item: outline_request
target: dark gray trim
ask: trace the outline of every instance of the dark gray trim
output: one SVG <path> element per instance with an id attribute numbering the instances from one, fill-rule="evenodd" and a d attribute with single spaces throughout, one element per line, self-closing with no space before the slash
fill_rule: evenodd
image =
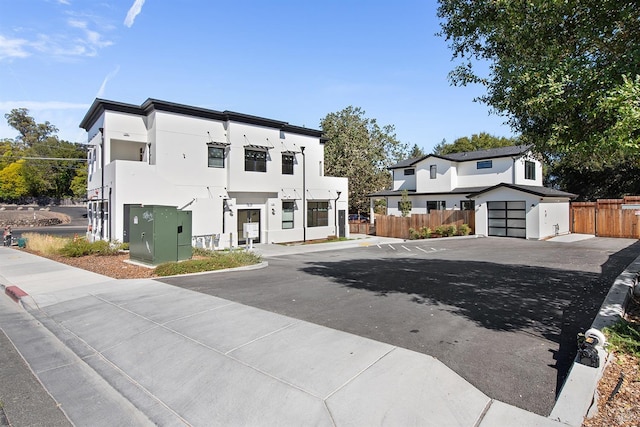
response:
<path id="1" fill-rule="evenodd" d="M 401 161 L 387 168 L 390 170 L 394 169 L 410 167 L 430 157 L 456 162 L 460 162 L 481 160 L 498 158 L 503 157 L 507 157 L 520 156 L 528 152 L 533 147 L 530 145 L 521 145 L 517 146 L 512 146 L 467 152 L 455 153 L 444 155 L 429 154 L 421 157 L 412 158 Z"/>
<path id="2" fill-rule="evenodd" d="M 229 111 L 219 111 L 170 102 L 149 98 L 140 106 L 102 99 L 96 98 L 78 127 L 88 131 L 106 110 L 142 116 L 147 116 L 153 111 L 161 111 L 208 119 L 222 121 L 228 121 L 274 128 L 290 133 L 320 138 L 322 143 L 326 142 L 321 130 L 310 129 L 305 127 L 295 126 L 283 121 L 276 120 Z"/>
<path id="3" fill-rule="evenodd" d="M 515 184 L 501 183 L 496 185 L 480 190 L 469 195 L 468 198 L 474 198 L 481 194 L 489 192 L 502 187 L 531 194 L 542 197 L 555 197 L 575 199 L 578 195 L 566 192 L 546 187 L 538 186 L 517 185 Z"/>

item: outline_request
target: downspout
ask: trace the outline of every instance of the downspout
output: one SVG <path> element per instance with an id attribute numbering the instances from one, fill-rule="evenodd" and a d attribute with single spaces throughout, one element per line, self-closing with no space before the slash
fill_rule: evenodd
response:
<path id="1" fill-rule="evenodd" d="M 302 205 L 303 217 L 303 242 L 306 242 L 306 225 L 307 227 L 306 220 L 307 222 L 306 213 L 306 167 L 305 146 L 300 147 L 303 159 L 302 184 L 302 188 L 303 196 L 302 200 L 303 206 Z"/>
<path id="2" fill-rule="evenodd" d="M 101 175 L 100 210 L 100 240 L 102 240 L 104 235 L 104 179 L 105 157 L 105 147 L 104 128 L 100 127 L 99 130 L 101 134 Z"/>
<path id="3" fill-rule="evenodd" d="M 110 242 L 112 240 L 112 236 L 111 232 L 113 228 L 112 227 L 112 188 L 111 186 L 109 190 L 108 209 L 108 224 L 109 238 Z"/>
<path id="4" fill-rule="evenodd" d="M 337 238 L 341 237 L 339 236 L 338 217 L 338 207 L 337 202 L 340 197 L 341 193 L 340 191 L 337 191 L 337 196 L 334 202 L 335 220 L 335 224 L 334 222 L 335 228 L 335 234 L 336 238 Z"/>

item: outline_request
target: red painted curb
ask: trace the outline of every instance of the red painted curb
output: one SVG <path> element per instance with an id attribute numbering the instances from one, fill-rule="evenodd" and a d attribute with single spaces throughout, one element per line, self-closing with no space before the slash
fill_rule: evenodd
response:
<path id="1" fill-rule="evenodd" d="M 17 286 L 9 286 L 5 288 L 5 293 L 11 297 L 15 302 L 19 302 L 20 299 L 25 296 L 28 296 L 28 294 Z"/>

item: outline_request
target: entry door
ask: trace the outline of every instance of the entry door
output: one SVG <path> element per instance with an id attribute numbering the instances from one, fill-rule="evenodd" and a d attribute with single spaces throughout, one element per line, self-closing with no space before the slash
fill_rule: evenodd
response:
<path id="1" fill-rule="evenodd" d="M 260 224 L 260 209 L 240 209 L 236 212 L 238 212 L 237 226 L 238 238 L 238 244 L 247 244 L 246 240 L 243 236 L 243 223 L 256 223 Z M 260 237 L 253 239 L 253 243 L 260 243 Z M 258 225 L 259 235 L 261 234 L 260 225 Z"/>
<path id="2" fill-rule="evenodd" d="M 493 201 L 487 203 L 488 211 L 488 235 L 491 236 L 526 238 L 526 201 Z"/>

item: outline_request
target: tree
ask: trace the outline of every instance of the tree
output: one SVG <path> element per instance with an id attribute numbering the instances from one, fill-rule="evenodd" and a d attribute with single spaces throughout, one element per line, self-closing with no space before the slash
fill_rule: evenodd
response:
<path id="1" fill-rule="evenodd" d="M 74 197 L 79 198 L 87 198 L 87 189 L 88 171 L 86 167 L 77 170 L 76 174 L 73 178 L 70 185 L 70 189 Z"/>
<path id="2" fill-rule="evenodd" d="M 20 185 L 26 187 L 26 193 L 21 196 L 40 197 L 44 196 L 53 197 L 58 199 L 73 195 L 71 188 L 71 183 L 78 171 L 86 168 L 86 150 L 84 146 L 59 140 L 54 134 L 58 130 L 48 122 L 39 125 L 29 114 L 27 109 L 19 108 L 13 110 L 5 116 L 9 125 L 13 127 L 19 132 L 19 136 L 13 141 L 1 141 L 0 146 L 0 168 L 5 169 L 10 166 L 14 167 L 8 173 L 10 177 L 16 173 L 20 175 Z M 19 169 L 12 165 L 17 159 L 22 159 Z"/>
<path id="3" fill-rule="evenodd" d="M 517 145 L 520 143 L 518 138 L 497 137 L 484 132 L 479 133 L 481 134 L 474 134 L 470 137 L 463 137 L 456 139 L 452 144 L 447 144 L 444 140 L 434 148 L 433 153 L 439 155 L 444 155 L 453 153 L 473 151 Z"/>
<path id="4" fill-rule="evenodd" d="M 418 147 L 417 144 L 414 144 L 408 156 L 410 158 L 415 158 L 424 157 L 425 155 L 424 150 L 423 152 L 422 148 Z"/>
<path id="5" fill-rule="evenodd" d="M 438 15 L 441 19 L 441 34 L 449 42 L 454 58 L 462 61 L 450 74 L 450 80 L 454 85 L 480 84 L 486 87 L 487 93 L 479 98 L 495 112 L 506 116 L 513 129 L 522 134 L 524 141 L 534 143 L 539 153 L 559 155 L 568 154 L 574 157 L 614 157 L 624 153 L 637 153 L 640 148 L 640 135 L 637 116 L 640 84 L 637 76 L 640 59 L 640 9 L 635 1 L 623 0 L 508 1 L 504 0 L 439 0 Z M 489 72 L 483 72 L 487 63 Z"/>
<path id="6" fill-rule="evenodd" d="M 407 146 L 396 139 L 395 130 L 392 125 L 386 125 L 381 128 L 374 119 L 366 118 L 363 110 L 358 107 L 350 106 L 336 113 L 329 113 L 321 122 L 321 126 L 327 141 L 325 145 L 325 167 L 327 175 L 349 177 L 349 211 L 354 212 L 367 211 L 369 207 L 368 194 L 381 190 L 389 186 L 391 181 L 387 168 L 407 156 Z"/>
<path id="7" fill-rule="evenodd" d="M 0 170 L 0 198 L 10 200 L 17 200 L 27 195 L 28 189 L 24 178 L 21 173 L 22 165 L 23 167 L 24 160 L 19 160 Z"/>
<path id="8" fill-rule="evenodd" d="M 412 207 L 412 203 L 410 199 L 409 200 L 408 192 L 407 190 L 403 190 L 401 194 L 401 199 L 399 203 L 399 208 L 401 212 L 402 217 L 406 217 L 409 216 Z"/>

